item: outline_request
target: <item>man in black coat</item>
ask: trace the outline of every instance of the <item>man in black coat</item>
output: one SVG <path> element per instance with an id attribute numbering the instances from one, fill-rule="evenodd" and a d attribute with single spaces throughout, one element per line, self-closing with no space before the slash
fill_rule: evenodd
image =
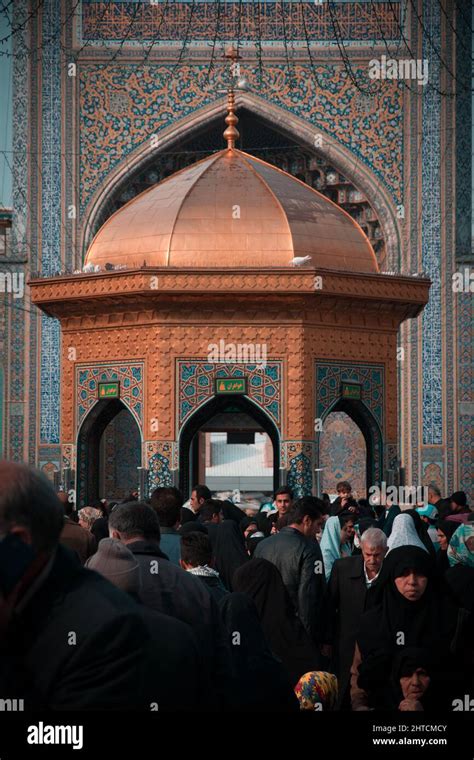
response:
<path id="1" fill-rule="evenodd" d="M 400 507 L 398 505 L 387 503 L 382 514 L 378 520 L 377 527 L 381 529 L 385 534 L 388 538 L 390 536 L 395 518 L 401 513 Z"/>
<path id="2" fill-rule="evenodd" d="M 225 701 L 227 692 L 231 688 L 232 664 L 230 652 L 218 607 L 207 588 L 201 581 L 169 561 L 161 551 L 159 546 L 160 532 L 158 517 L 152 508 L 142 502 L 119 505 L 109 517 L 109 529 L 111 537 L 121 540 L 135 556 L 140 566 L 141 574 L 141 585 L 140 598 L 145 605 L 159 612 L 176 618 L 190 625 L 197 640 L 200 653 L 208 665 L 211 681 L 219 696 Z"/>
<path id="3" fill-rule="evenodd" d="M 151 638 L 135 602 L 100 576 L 82 568 L 77 558 L 58 542 L 63 524 L 62 507 L 49 481 L 40 473 L 24 465 L 2 461 L 0 465 L 0 693 L 3 698 L 23 698 L 25 710 L 42 709 L 64 710 L 87 709 L 148 710 L 156 692 L 157 671 L 149 657 Z M 174 663 L 179 672 L 180 661 L 177 657 Z"/>
<path id="4" fill-rule="evenodd" d="M 325 590 L 325 580 L 324 565 L 319 544 L 315 538 L 316 534 L 321 528 L 325 511 L 325 505 L 321 500 L 311 496 L 306 496 L 295 501 L 288 526 L 260 542 L 254 551 L 254 557 L 268 560 L 277 567 L 300 619 L 310 637 L 316 644 L 320 644 L 323 632 L 322 609 Z"/>
<path id="5" fill-rule="evenodd" d="M 366 608 L 370 598 L 370 590 L 377 580 L 387 548 L 387 538 L 379 528 L 370 528 L 363 533 L 361 540 L 362 554 L 337 560 L 333 566 L 327 589 L 327 604 L 328 626 L 326 633 L 326 646 L 323 651 L 328 657 L 332 653 L 334 670 L 338 678 L 338 707 L 351 707 L 348 698 L 348 688 L 350 681 L 350 670 L 353 659 L 356 635 L 361 617 Z"/>
<path id="6" fill-rule="evenodd" d="M 139 611 L 153 642 L 149 652 L 149 663 L 158 673 L 150 702 L 151 708 L 160 712 L 208 710 L 215 705 L 215 698 L 207 672 L 207 664 L 200 655 L 195 637 L 190 626 L 175 618 L 155 611 L 143 604 L 139 598 L 141 583 L 140 567 L 137 559 L 123 543 L 113 538 L 106 538 L 101 541 L 97 551 L 85 564 L 88 569 L 98 572 L 115 586 L 132 597 L 139 604 Z M 184 690 L 179 673 L 186 679 L 186 687 Z"/>

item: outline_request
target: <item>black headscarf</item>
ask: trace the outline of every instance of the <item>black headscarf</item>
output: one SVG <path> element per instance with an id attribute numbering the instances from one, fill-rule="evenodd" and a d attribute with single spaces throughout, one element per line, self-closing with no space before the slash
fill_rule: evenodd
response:
<path id="1" fill-rule="evenodd" d="M 226 595 L 219 603 L 220 612 L 226 629 L 231 639 L 234 633 L 238 633 L 238 644 L 231 642 L 234 662 L 245 662 L 251 657 L 270 656 L 271 652 L 265 638 L 255 604 L 247 594 L 234 592 Z"/>
<path id="2" fill-rule="evenodd" d="M 256 519 L 248 517 L 249 516 L 244 516 L 244 518 L 240 521 L 239 526 L 242 533 L 243 534 L 246 529 L 252 524 L 253 524 L 258 527 L 258 525 Z"/>
<path id="3" fill-rule="evenodd" d="M 254 558 L 253 557 L 255 550 L 259 543 L 265 540 L 266 536 L 262 535 L 260 531 L 255 532 L 250 534 L 246 539 L 246 545 L 247 551 L 250 557 L 250 558 Z"/>
<path id="4" fill-rule="evenodd" d="M 444 597 L 436 582 L 436 572 L 433 560 L 423 549 L 412 546 L 404 546 L 391 550 L 384 561 L 378 584 L 374 591 L 373 608 L 363 615 L 357 640 L 363 658 L 375 653 L 385 652 L 392 653 L 398 650 L 400 646 L 420 646 L 432 650 L 449 649 L 450 639 L 454 632 L 454 621 L 444 604 Z M 395 585 L 395 579 L 403 575 L 409 569 L 428 578 L 427 588 L 419 600 L 415 601 L 408 600 L 400 594 Z"/>
<path id="5" fill-rule="evenodd" d="M 271 526 L 268 519 L 264 513 L 257 513 L 252 517 L 245 516 L 240 522 L 240 527 L 243 534 L 250 524 L 254 524 L 257 526 L 257 530 L 264 533 L 265 537 L 270 535 Z"/>
<path id="6" fill-rule="evenodd" d="M 246 593 L 229 593 L 219 603 L 222 620 L 227 631 L 234 664 L 235 682 L 232 696 L 235 709 L 263 712 L 272 711 L 297 711 L 298 703 L 287 675 L 281 663 L 274 658 L 266 641 L 255 604 Z"/>
<path id="7" fill-rule="evenodd" d="M 201 532 L 207 535 L 208 533 L 207 529 L 206 529 L 205 525 L 197 521 L 191 520 L 181 525 L 178 532 L 182 535 L 185 535 L 192 532 Z"/>
<path id="8" fill-rule="evenodd" d="M 246 517 L 245 512 L 232 502 L 228 500 L 223 500 L 221 508 L 224 520 L 234 520 L 238 524 Z"/>
<path id="9" fill-rule="evenodd" d="M 448 520 L 438 520 L 436 523 L 436 528 L 440 530 L 446 537 L 449 543 L 449 541 L 459 525 L 459 523 Z M 438 573 L 443 576 L 450 568 L 449 561 L 447 555 L 447 549 L 445 550 L 439 548 L 436 554 L 436 562 Z"/>
<path id="10" fill-rule="evenodd" d="M 433 705 L 436 688 L 436 677 L 435 666 L 432 655 L 427 649 L 420 647 L 405 647 L 396 655 L 393 662 L 391 678 L 394 709 L 398 709 L 399 704 L 404 698 L 400 682 L 401 677 L 411 676 L 418 668 L 424 669 L 430 678 L 430 683 L 428 688 L 421 700 L 421 703 L 425 711 Z"/>
<path id="11" fill-rule="evenodd" d="M 411 676 L 419 668 L 425 670 L 430 679 L 430 683 L 426 692 L 420 700 L 424 711 L 435 711 L 439 713 L 452 709 L 452 697 L 459 693 L 460 680 L 457 663 L 452 660 L 446 660 L 424 647 L 405 647 L 400 650 L 393 659 L 391 678 L 391 690 L 393 709 L 397 710 L 401 702 L 404 698 L 400 682 L 401 677 Z"/>
<path id="12" fill-rule="evenodd" d="M 452 536 L 455 532 L 459 526 L 459 523 L 451 520 L 440 519 L 436 523 L 436 528 L 442 532 L 446 537 L 449 543 Z"/>
<path id="13" fill-rule="evenodd" d="M 474 568 L 457 563 L 448 569 L 445 575 L 446 581 L 459 605 L 474 614 Z"/>
<path id="14" fill-rule="evenodd" d="M 295 612 L 293 605 L 276 566 L 264 559 L 253 559 L 235 571 L 233 579 L 234 589 L 249 595 L 255 603 L 266 639 L 272 651 L 283 663 L 294 686 L 305 672 L 319 670 L 319 657 Z"/>
<path id="15" fill-rule="evenodd" d="M 235 572 L 241 565 L 249 561 L 249 556 L 246 550 L 243 534 L 237 522 L 233 520 L 223 520 L 217 527 L 214 548 L 214 554 L 215 568 L 219 573 L 226 588 L 233 591 L 232 579 Z"/>

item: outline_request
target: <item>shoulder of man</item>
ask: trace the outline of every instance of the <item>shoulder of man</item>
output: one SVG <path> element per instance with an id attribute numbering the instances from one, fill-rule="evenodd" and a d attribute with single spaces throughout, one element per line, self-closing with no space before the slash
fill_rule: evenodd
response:
<path id="1" fill-rule="evenodd" d="M 333 573 L 335 569 L 340 575 L 349 576 L 356 574 L 362 574 L 363 570 L 363 558 L 361 554 L 338 559 L 333 563 Z"/>

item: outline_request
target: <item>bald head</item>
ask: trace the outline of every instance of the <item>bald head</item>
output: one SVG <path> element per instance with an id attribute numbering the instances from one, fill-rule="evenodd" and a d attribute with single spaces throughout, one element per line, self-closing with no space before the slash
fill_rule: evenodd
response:
<path id="1" fill-rule="evenodd" d="M 50 482 L 42 473 L 23 464 L 0 460 L 0 538 L 11 532 L 17 532 L 23 540 L 31 544 L 38 551 L 50 552 L 56 547 L 63 524 L 64 510 Z"/>

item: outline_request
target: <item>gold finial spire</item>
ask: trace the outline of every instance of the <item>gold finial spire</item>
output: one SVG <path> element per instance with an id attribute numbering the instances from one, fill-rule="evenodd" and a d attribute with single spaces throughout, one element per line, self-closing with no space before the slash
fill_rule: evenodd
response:
<path id="1" fill-rule="evenodd" d="M 227 105 L 227 115 L 225 119 L 227 127 L 223 134 L 224 139 L 227 141 L 227 149 L 233 149 L 237 140 L 239 139 L 240 135 L 236 127 L 239 120 L 235 113 L 235 96 L 232 82 L 228 90 Z M 224 56 L 232 62 L 230 66 L 232 77 L 235 77 L 235 68 L 238 64 L 236 63 L 241 57 L 236 49 L 232 46 L 226 49 Z"/>
<path id="2" fill-rule="evenodd" d="M 226 140 L 228 149 L 233 149 L 235 146 L 235 142 L 240 138 L 240 134 L 236 127 L 239 120 L 234 112 L 235 104 L 235 97 L 233 89 L 231 88 L 228 93 L 227 104 L 227 115 L 224 122 L 228 125 L 223 134 L 224 139 Z"/>

